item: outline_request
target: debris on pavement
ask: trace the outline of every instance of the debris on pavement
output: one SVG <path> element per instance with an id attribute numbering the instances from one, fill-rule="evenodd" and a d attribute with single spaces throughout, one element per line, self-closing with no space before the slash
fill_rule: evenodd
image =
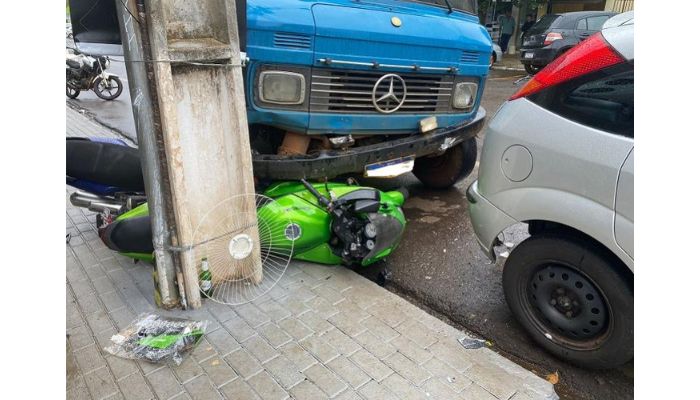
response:
<path id="1" fill-rule="evenodd" d="M 457 341 L 466 349 L 476 349 L 484 347 L 491 347 L 492 343 L 487 340 L 478 339 L 474 338 L 464 337 Z"/>
<path id="2" fill-rule="evenodd" d="M 207 325 L 207 321 L 196 321 L 184 319 L 163 317 L 155 314 L 142 313 L 127 327 L 111 338 L 112 345 L 105 348 L 108 353 L 122 358 L 142 360 L 157 363 L 173 361 L 177 366 L 181 364 L 186 353 L 193 349 L 203 336 Z"/>
<path id="3" fill-rule="evenodd" d="M 559 375 L 558 371 L 553 372 L 555 373 L 548 374 L 545 378 L 548 382 L 554 385 L 558 383 L 559 381 Z"/>

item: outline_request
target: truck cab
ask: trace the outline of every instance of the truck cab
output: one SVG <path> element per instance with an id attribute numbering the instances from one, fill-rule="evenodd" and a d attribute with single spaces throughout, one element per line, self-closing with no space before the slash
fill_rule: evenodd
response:
<path id="1" fill-rule="evenodd" d="M 430 157 L 432 168 L 451 147 L 460 146 L 461 157 L 452 157 L 471 165 L 457 165 L 454 177 L 474 168 L 470 159 L 470 141 L 480 128 L 479 104 L 488 72 L 491 44 L 487 31 L 479 24 L 474 1 L 361 0 L 247 0 L 246 53 L 249 60 L 245 72 L 247 102 L 255 169 L 265 176 L 292 178 L 302 175 L 309 177 L 329 177 L 351 172 L 361 172 L 366 165 L 407 157 Z M 421 121 L 434 117 L 431 129 L 421 131 Z M 416 160 L 415 169 L 427 163 Z"/>

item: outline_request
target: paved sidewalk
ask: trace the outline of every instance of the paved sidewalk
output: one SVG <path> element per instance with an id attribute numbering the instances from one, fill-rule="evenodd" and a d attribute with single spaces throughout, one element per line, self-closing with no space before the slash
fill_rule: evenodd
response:
<path id="1" fill-rule="evenodd" d="M 345 268 L 293 262 L 279 282 L 268 294 L 248 304 L 231 308 L 206 300 L 202 309 L 187 311 L 157 311 L 162 314 L 209 320 L 205 338 L 180 366 L 166 366 L 120 359 L 103 352 L 111 336 L 127 325 L 141 312 L 154 311 L 152 267 L 123 257 L 107 249 L 98 238 L 94 224 L 95 213 L 73 207 L 67 200 L 66 231 L 72 235 L 66 249 L 67 399 L 392 399 L 556 399 L 552 385 L 487 348 L 466 350 L 456 341 L 466 335 L 388 291 Z M 101 129 L 102 134 L 113 134 L 98 125 L 89 128 L 92 121 L 68 108 L 67 133 L 72 135 L 81 129 Z M 84 131 L 89 136 L 98 136 L 99 132 Z"/>

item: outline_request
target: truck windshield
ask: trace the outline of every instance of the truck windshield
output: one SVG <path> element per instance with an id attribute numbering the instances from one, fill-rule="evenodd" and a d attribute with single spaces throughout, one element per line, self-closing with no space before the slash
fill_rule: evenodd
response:
<path id="1" fill-rule="evenodd" d="M 476 0 L 448 0 L 453 9 L 473 14 L 476 14 Z M 436 5 L 444 8 L 448 8 L 447 4 L 445 0 L 406 0 L 409 1 L 431 4 L 432 5 Z"/>

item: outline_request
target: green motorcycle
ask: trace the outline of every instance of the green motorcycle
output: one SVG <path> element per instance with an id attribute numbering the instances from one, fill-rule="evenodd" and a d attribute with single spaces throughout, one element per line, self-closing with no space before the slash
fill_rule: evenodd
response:
<path id="1" fill-rule="evenodd" d="M 406 221 L 401 208 L 407 196 L 405 189 L 383 192 L 373 188 L 341 183 L 310 183 L 303 180 L 299 182 L 283 182 L 275 183 L 266 188 L 262 194 L 272 200 L 260 205 L 257 211 L 258 225 L 269 229 L 264 233 L 280 239 L 275 245 L 290 248 L 294 259 L 324 264 L 369 265 L 388 256 L 397 246 L 403 233 Z M 101 238 L 109 248 L 129 257 L 154 263 L 150 221 L 147 204 L 143 203 L 109 221 L 109 215 L 98 214 L 98 230 Z M 93 204 L 99 204 L 100 200 L 93 200 Z"/>

